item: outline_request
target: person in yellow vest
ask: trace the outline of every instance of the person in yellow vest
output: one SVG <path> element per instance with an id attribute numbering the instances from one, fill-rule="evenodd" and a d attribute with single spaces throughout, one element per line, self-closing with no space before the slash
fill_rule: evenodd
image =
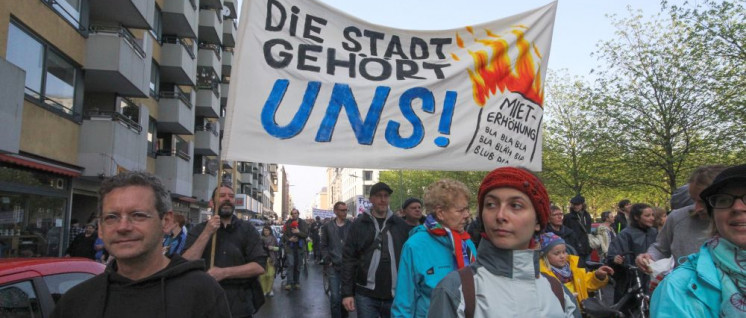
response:
<path id="1" fill-rule="evenodd" d="M 597 290 L 607 285 L 609 280 L 608 277 L 614 273 L 612 268 L 604 265 L 594 272 L 589 272 L 584 268 L 578 268 L 579 257 L 575 255 L 571 255 L 567 253 L 565 241 L 554 233 L 548 232 L 541 235 L 541 248 L 540 271 L 548 275 L 556 278 L 576 296 L 579 304 L 588 297 L 588 292 Z"/>

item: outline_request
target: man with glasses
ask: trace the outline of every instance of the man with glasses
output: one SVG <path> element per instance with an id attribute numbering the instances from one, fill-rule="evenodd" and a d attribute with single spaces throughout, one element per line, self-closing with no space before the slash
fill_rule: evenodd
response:
<path id="1" fill-rule="evenodd" d="M 546 229 L 547 232 L 551 232 L 555 234 L 567 242 L 573 234 L 571 230 L 563 225 L 563 219 L 564 215 L 561 209 L 555 205 L 550 206 L 550 216 L 547 228 Z M 572 254 L 576 253 L 573 245 L 572 250 Z M 566 243 L 566 245 L 570 245 Z"/>
<path id="2" fill-rule="evenodd" d="M 213 191 L 212 198 L 218 195 L 217 216 L 213 216 L 207 221 L 195 226 L 188 232 L 184 258 L 195 260 L 203 259 L 207 264 L 211 264 L 211 255 L 215 256 L 214 265 L 209 268 L 208 273 L 220 283 L 226 293 L 233 317 L 252 317 L 256 310 L 255 306 L 256 300 L 263 300 L 264 295 L 258 280 L 265 270 L 267 256 L 263 243 L 257 230 L 250 222 L 242 220 L 234 215 L 235 205 L 235 195 L 233 190 L 228 184 L 222 184 Z M 212 252 L 212 239 L 216 232 L 217 236 L 214 255 Z M 215 206 L 211 198 L 210 207 Z"/>
<path id="3" fill-rule="evenodd" d="M 332 318 L 337 318 L 348 317 L 348 313 L 342 305 L 342 301 L 340 292 L 341 284 L 342 258 L 342 252 L 345 240 L 351 226 L 351 221 L 346 218 L 348 210 L 346 203 L 340 201 L 334 204 L 333 209 L 335 215 L 335 219 L 323 225 L 320 229 L 320 249 L 330 287 L 330 305 Z"/>
<path id="4" fill-rule="evenodd" d="M 343 250 L 342 279 L 342 294 L 344 307 L 349 311 L 357 311 L 357 317 L 361 318 L 390 317 L 393 298 L 397 280 L 397 268 L 402 247 L 408 236 L 408 227 L 404 220 L 394 214 L 389 208 L 390 196 L 393 191 L 387 184 L 380 182 L 373 185 L 370 190 L 369 197 L 372 207 L 354 220 L 350 230 L 351 234 L 345 242 Z"/>
<path id="5" fill-rule="evenodd" d="M 99 227 L 98 232 L 111 256 L 115 258 L 108 266 L 105 272 L 70 289 L 57 304 L 51 317 L 151 317 L 156 315 L 164 317 L 231 317 L 224 290 L 204 270 L 204 262 L 188 261 L 176 254 L 169 258 L 164 255 L 161 247 L 164 230 L 174 222 L 169 193 L 157 177 L 146 172 L 125 172 L 106 179 L 102 183 L 99 192 Z"/>

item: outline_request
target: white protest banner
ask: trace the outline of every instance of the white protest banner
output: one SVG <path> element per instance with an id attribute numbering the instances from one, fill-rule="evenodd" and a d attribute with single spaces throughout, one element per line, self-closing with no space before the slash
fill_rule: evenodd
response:
<path id="1" fill-rule="evenodd" d="M 502 165 L 523 166 L 536 171 L 541 170 L 543 105 L 544 99 L 543 81 L 547 67 L 557 3 L 553 2 L 540 8 L 491 22 L 457 29 L 438 31 L 418 31 L 395 29 L 369 23 L 348 15 L 317 1 L 250 0 L 244 2 L 229 92 L 224 142 L 223 160 L 266 162 L 318 166 L 440 170 L 490 170 Z"/>
<path id="2" fill-rule="evenodd" d="M 321 219 L 334 218 L 335 216 L 333 210 L 326 210 L 314 208 L 312 208 L 312 216 L 315 220 L 316 217 L 320 217 Z"/>

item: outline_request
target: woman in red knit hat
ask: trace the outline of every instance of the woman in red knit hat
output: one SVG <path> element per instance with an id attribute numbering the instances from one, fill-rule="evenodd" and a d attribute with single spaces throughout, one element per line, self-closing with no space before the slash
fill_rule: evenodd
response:
<path id="1" fill-rule="evenodd" d="M 535 175 L 523 168 L 503 167 L 494 170 L 485 177 L 480 186 L 478 196 L 478 215 L 483 225 L 483 239 L 478 248 L 476 262 L 461 270 L 451 273 L 442 280 L 432 293 L 429 317 L 580 317 L 575 298 L 556 279 L 540 275 L 538 237 L 547 225 L 549 214 L 549 199 L 545 187 Z"/>

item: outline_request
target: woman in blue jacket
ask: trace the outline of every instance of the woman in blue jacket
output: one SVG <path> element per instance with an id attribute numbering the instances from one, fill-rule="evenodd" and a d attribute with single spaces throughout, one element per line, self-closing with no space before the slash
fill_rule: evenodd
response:
<path id="1" fill-rule="evenodd" d="M 690 255 L 687 262 L 677 268 L 663 280 L 655 290 L 651 302 L 651 317 L 746 317 L 746 165 L 739 165 L 727 169 L 720 173 L 709 187 L 702 191 L 700 195 L 715 226 L 716 235 L 703 245 L 698 253 Z"/>
<path id="2" fill-rule="evenodd" d="M 396 290 L 392 308 L 392 317 L 427 317 L 431 293 L 441 279 L 451 272 L 469 265 L 476 257 L 476 249 L 468 234 L 465 230 L 465 226 L 470 215 L 469 208 L 469 202 L 470 194 L 468 188 L 461 182 L 449 179 L 442 179 L 428 186 L 424 198 L 427 215 L 425 223 L 416 227 L 410 232 L 410 236 L 403 247 L 399 264 Z"/>

